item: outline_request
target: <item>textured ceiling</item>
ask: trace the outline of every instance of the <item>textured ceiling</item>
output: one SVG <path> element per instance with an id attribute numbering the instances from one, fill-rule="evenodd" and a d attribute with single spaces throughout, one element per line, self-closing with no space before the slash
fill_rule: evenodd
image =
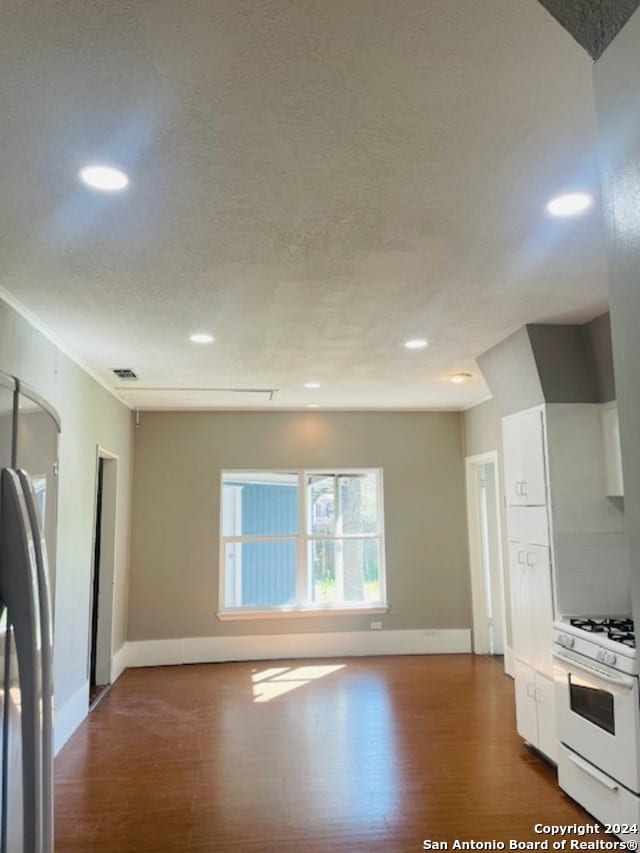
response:
<path id="1" fill-rule="evenodd" d="M 46 3 L 6 0 L 0 5 L 2 134 L 0 138 L 0 286 L 31 310 L 95 371 L 113 384 L 109 367 L 134 367 L 141 378 L 124 396 L 139 407 L 251 406 L 296 407 L 315 401 L 326 407 L 462 408 L 488 395 L 474 358 L 524 323 L 585 321 L 606 309 L 607 287 L 598 207 L 578 221 L 549 220 L 543 210 L 548 197 L 569 187 L 598 191 L 590 60 L 535 0 L 396 0 L 266 0 L 259 2 L 196 0 L 50 0 Z M 131 174 L 130 189 L 114 197 L 94 195 L 77 183 L 77 169 L 91 161 L 117 162 Z M 241 395 L 178 389 L 237 388 L 279 389 L 272 402 L 263 394 Z M 216 335 L 215 344 L 196 348 L 187 335 L 203 329 Z M 429 349 L 409 353 L 401 343 L 418 335 L 430 339 Z M 451 371 L 470 371 L 474 379 L 456 387 L 447 380 Z M 323 386 L 314 392 L 301 387 L 311 378 Z"/>
<path id="2" fill-rule="evenodd" d="M 640 4 L 640 0 L 538 0 L 593 58 L 597 60 Z"/>

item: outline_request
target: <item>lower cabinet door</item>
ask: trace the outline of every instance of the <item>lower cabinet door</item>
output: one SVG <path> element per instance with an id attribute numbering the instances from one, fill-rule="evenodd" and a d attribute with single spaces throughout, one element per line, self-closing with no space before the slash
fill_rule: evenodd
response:
<path id="1" fill-rule="evenodd" d="M 535 701 L 537 712 L 538 738 L 538 747 L 540 751 L 555 763 L 557 763 L 558 757 L 557 753 L 558 749 L 556 734 L 554 681 L 536 672 L 535 681 Z"/>
<path id="2" fill-rule="evenodd" d="M 538 672 L 521 661 L 515 659 L 515 690 L 517 731 L 522 738 L 552 761 L 557 764 L 557 751 L 554 686 L 553 680 Z"/>
<path id="3" fill-rule="evenodd" d="M 524 740 L 537 747 L 538 743 L 537 706 L 535 700 L 536 675 L 533 669 L 520 661 L 515 660 L 515 686 L 517 731 Z"/>

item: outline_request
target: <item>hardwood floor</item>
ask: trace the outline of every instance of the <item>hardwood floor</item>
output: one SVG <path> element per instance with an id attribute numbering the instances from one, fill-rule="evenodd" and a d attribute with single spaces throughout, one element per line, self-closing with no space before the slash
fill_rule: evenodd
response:
<path id="1" fill-rule="evenodd" d="M 582 824 L 595 822 L 557 788 L 554 769 L 524 746 L 514 731 L 513 686 L 498 660 L 467 655 L 448 655 L 220 664 L 126 670 L 56 759 L 56 852 L 169 853 L 176 851 L 318 853 L 330 851 L 419 851 L 424 840 L 541 840 L 533 824 Z"/>

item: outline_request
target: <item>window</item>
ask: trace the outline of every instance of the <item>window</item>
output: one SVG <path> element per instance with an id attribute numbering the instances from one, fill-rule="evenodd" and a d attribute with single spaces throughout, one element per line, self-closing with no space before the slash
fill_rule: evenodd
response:
<path id="1" fill-rule="evenodd" d="M 231 471 L 222 473 L 221 521 L 220 615 L 249 614 L 266 611 L 275 613 L 337 610 L 386 609 L 382 493 L 382 472 L 378 470 L 354 470 L 339 471 Z"/>

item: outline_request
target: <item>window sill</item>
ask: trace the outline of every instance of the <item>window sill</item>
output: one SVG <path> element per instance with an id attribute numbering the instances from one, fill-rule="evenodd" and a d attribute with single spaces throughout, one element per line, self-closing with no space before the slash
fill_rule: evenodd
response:
<path id="1" fill-rule="evenodd" d="M 386 613 L 389 609 L 387 604 L 373 605 L 336 607 L 322 607 L 310 609 L 301 608 L 279 609 L 271 609 L 267 610 L 259 609 L 243 609 L 219 611 L 216 616 L 222 621 L 262 619 L 285 619 L 301 617 L 308 617 L 367 614 Z"/>

